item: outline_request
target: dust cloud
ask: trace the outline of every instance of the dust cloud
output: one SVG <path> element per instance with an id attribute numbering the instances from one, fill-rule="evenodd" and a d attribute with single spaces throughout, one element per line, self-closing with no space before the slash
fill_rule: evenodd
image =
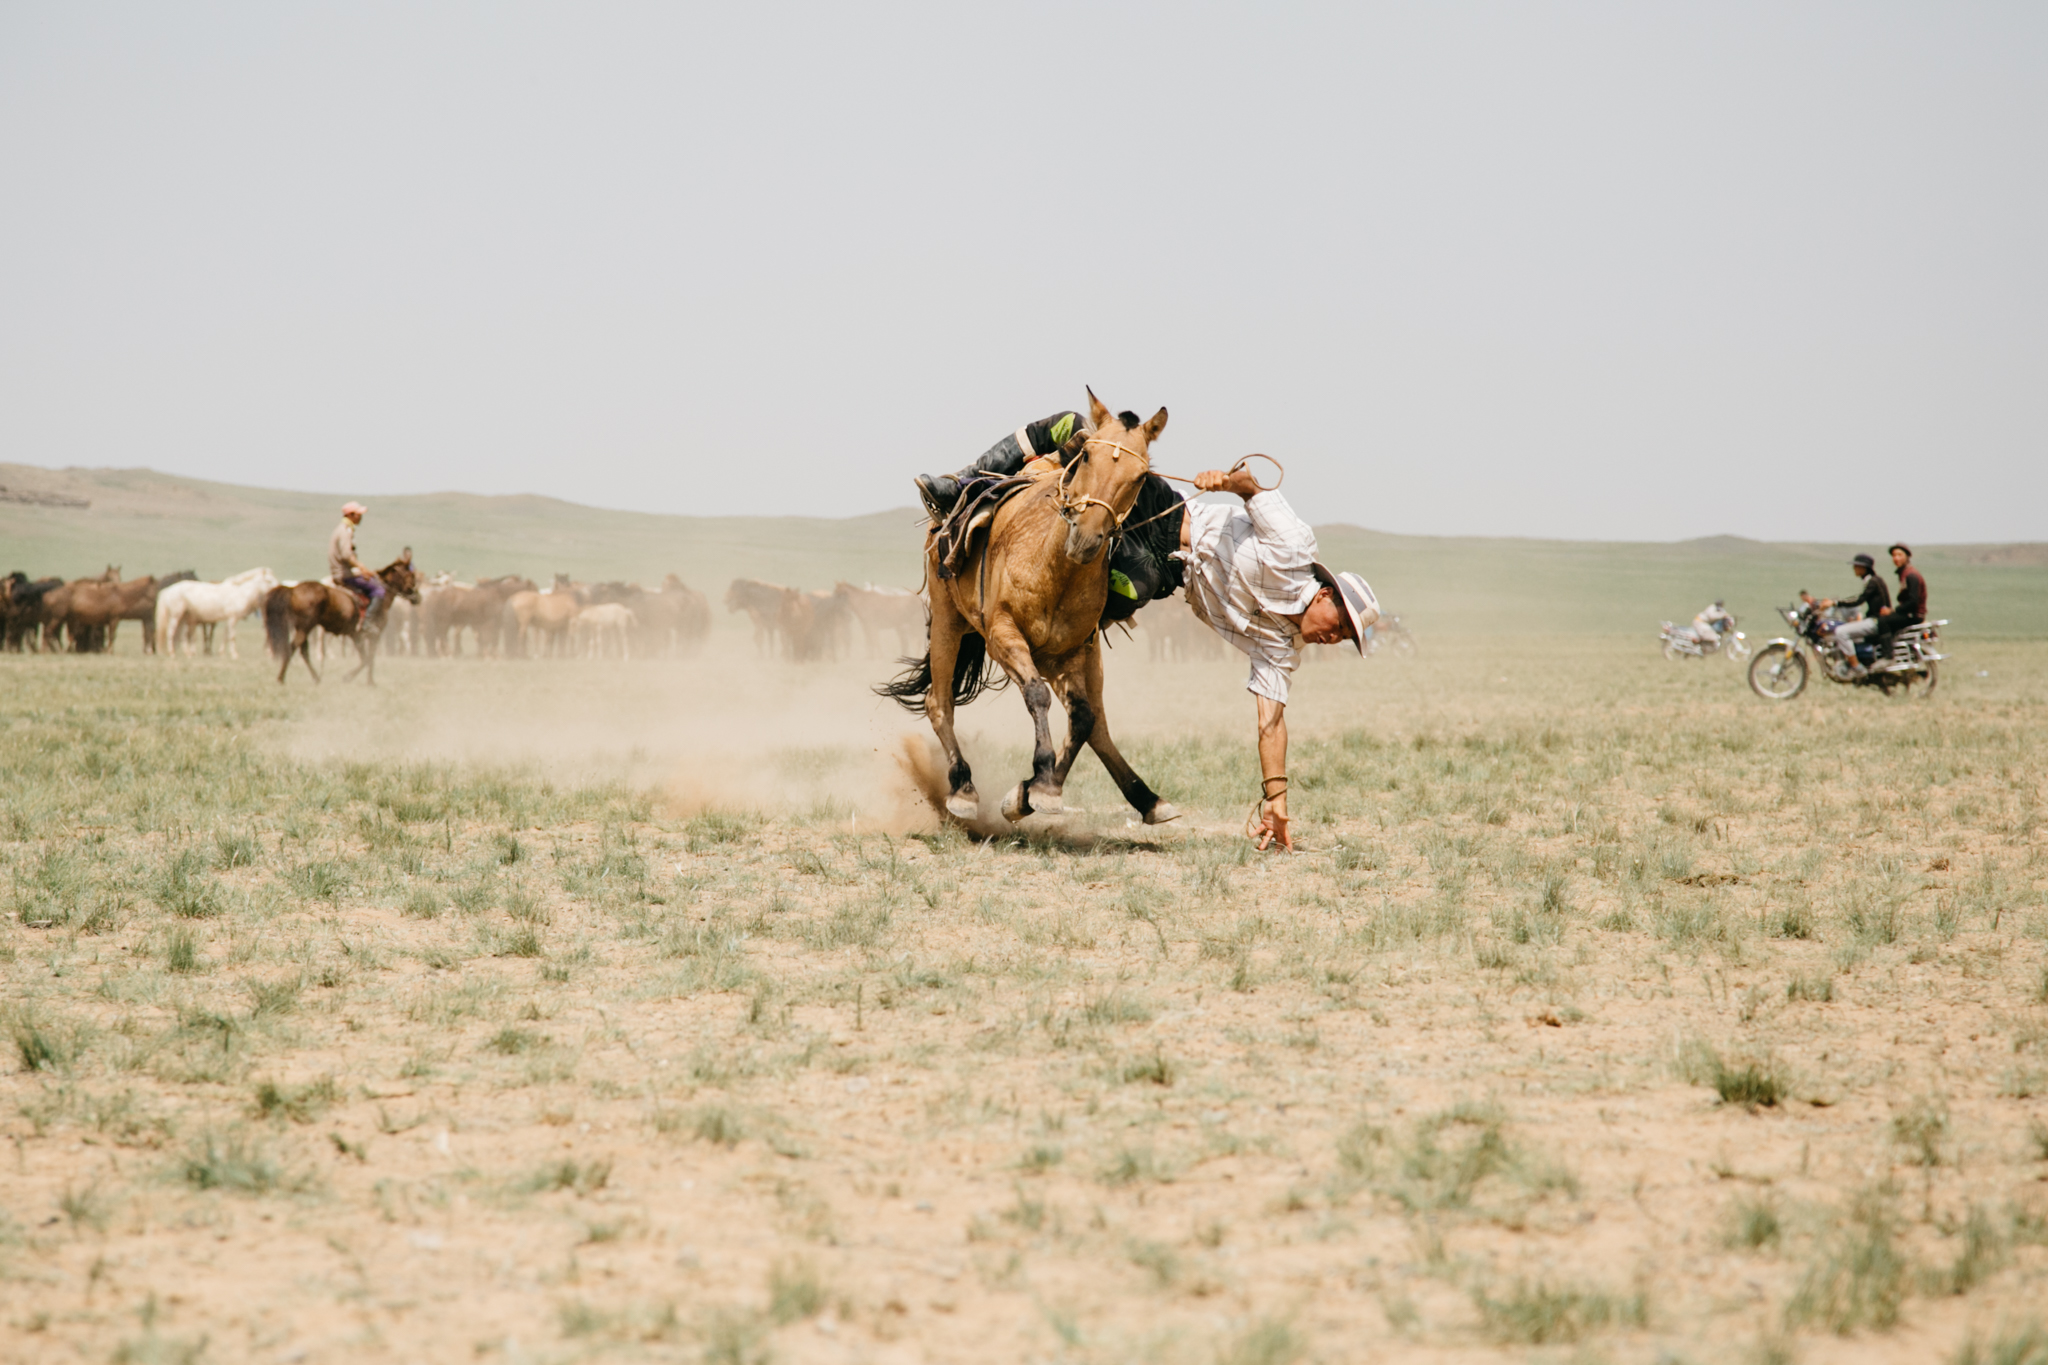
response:
<path id="1" fill-rule="evenodd" d="M 848 826 L 900 833 L 935 828 L 945 789 L 944 768 L 928 724 L 869 690 L 893 671 L 889 661 L 860 659 L 800 665 L 758 658 L 744 641 L 736 649 L 715 638 L 713 649 L 697 659 L 632 661 L 387 658 L 378 661 L 379 687 L 322 685 L 283 731 L 285 751 L 308 762 L 427 763 L 534 771 L 562 784 L 618 783 L 655 790 L 677 814 L 713 808 L 846 820 Z M 1173 664 L 1148 661 L 1142 641 L 1122 641 L 1105 663 L 1108 721 L 1121 742 L 1206 737 L 1252 744 L 1252 709 L 1240 660 Z M 958 732 L 983 797 L 985 834 L 1005 829 L 995 813 L 1004 792 L 1027 773 L 1032 728 L 1014 689 L 991 693 L 960 713 Z M 1290 720 L 1297 734 L 1338 731 L 1372 719 L 1370 699 L 1395 681 L 1381 668 L 1377 685 L 1356 659 L 1306 665 L 1298 675 Z M 303 694 L 309 681 L 296 671 L 289 686 Z"/>

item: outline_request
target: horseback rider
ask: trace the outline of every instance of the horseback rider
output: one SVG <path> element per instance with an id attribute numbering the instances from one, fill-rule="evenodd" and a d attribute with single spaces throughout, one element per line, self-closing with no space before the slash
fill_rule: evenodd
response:
<path id="1" fill-rule="evenodd" d="M 1091 421 L 1077 410 L 1062 410 L 1005 436 L 967 466 L 950 475 L 919 474 L 913 481 L 935 532 L 962 503 L 962 495 L 1034 468 L 1063 467 L 1068 458 L 1081 450 L 1095 430 Z M 1172 561 L 1171 549 L 1181 530 L 1181 500 L 1164 481 L 1150 475 L 1129 520 L 1136 534 L 1117 537 L 1109 558 L 1110 586 L 1102 617 L 1104 625 L 1127 619 L 1153 598 L 1167 596 L 1181 586 L 1179 566 Z"/>
<path id="2" fill-rule="evenodd" d="M 1027 463 L 1035 457 L 1063 457 L 1077 449 L 1093 431 L 1092 424 L 1078 411 L 1066 410 L 1024 426 L 1005 436 L 970 464 L 951 475 L 919 474 L 913 481 L 934 527 L 941 525 L 958 501 L 963 486 L 978 478 L 1013 476 L 1023 471 Z"/>
<path id="3" fill-rule="evenodd" d="M 331 536 L 328 548 L 329 572 L 332 581 L 363 599 L 361 606 L 365 616 L 385 594 L 384 583 L 357 559 L 354 534 L 366 511 L 362 504 L 350 500 L 342 509 L 342 519 Z"/>
<path id="4" fill-rule="evenodd" d="M 1224 504 L 1189 503 L 1180 528 L 1180 559 L 1185 563 L 1188 602 L 1197 616 L 1251 659 L 1247 688 L 1257 699 L 1257 748 L 1263 777 L 1254 835 L 1260 850 L 1275 845 L 1292 852 L 1287 802 L 1285 706 L 1303 645 L 1350 641 L 1363 653 L 1366 633 L 1379 617 L 1376 598 L 1362 576 L 1333 572 L 1317 561 L 1316 536 L 1277 491 L 1262 490 L 1248 471 L 1204 471 L 1194 479 L 1198 490 L 1230 492 L 1243 500 L 1241 509 Z"/>
<path id="5" fill-rule="evenodd" d="M 1833 635 L 1835 639 L 1852 660 L 1858 660 L 1858 647 L 1863 639 L 1879 629 L 1880 621 L 1892 608 L 1889 589 L 1875 570 L 1873 556 L 1860 552 L 1852 560 L 1852 571 L 1862 583 L 1860 594 L 1854 599 L 1822 599 L 1814 604 L 1817 609 L 1861 610 L 1861 616 L 1835 624 Z"/>

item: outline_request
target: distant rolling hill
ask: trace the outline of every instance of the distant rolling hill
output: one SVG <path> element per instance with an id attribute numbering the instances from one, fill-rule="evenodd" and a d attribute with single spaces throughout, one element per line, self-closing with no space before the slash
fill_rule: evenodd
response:
<path id="1" fill-rule="evenodd" d="M 1364 573 L 1385 602 L 1422 632 L 1653 634 L 1660 618 L 1687 619 L 1710 599 L 1724 597 L 1753 636 L 1778 633 L 1771 605 L 1789 601 L 1801 586 L 1833 596 L 1850 589 L 1849 555 L 1862 548 L 1882 558 L 1883 545 L 1784 544 L 1722 536 L 1676 543 L 1626 543 L 1395 535 L 1339 524 L 1317 528 L 1325 561 Z M 517 571 L 544 583 L 557 571 L 588 580 L 619 578 L 654 583 L 670 571 L 717 597 L 735 575 L 821 588 L 840 578 L 916 588 L 920 580 L 921 516 L 910 508 L 855 518 L 693 517 L 603 510 L 543 497 L 442 493 L 374 497 L 358 541 L 367 559 L 381 562 L 411 544 L 422 567 L 472 577 Z M 192 568 L 210 579 L 263 563 L 286 577 L 317 576 L 342 496 L 265 490 L 189 479 L 142 469 L 49 469 L 0 463 L 0 569 L 81 577 L 116 562 L 128 575 Z M 2048 544 L 1916 546 L 1938 615 L 1955 620 L 1955 635 L 2048 638 Z"/>

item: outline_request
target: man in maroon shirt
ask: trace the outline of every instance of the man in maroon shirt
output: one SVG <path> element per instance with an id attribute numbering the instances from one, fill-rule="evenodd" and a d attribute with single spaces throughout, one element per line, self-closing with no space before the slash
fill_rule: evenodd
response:
<path id="1" fill-rule="evenodd" d="M 1926 615 L 1928 592 L 1926 581 L 1920 571 L 1911 564 L 1911 548 L 1901 542 L 1890 546 L 1890 556 L 1896 568 L 1899 586 L 1894 606 L 1880 611 L 1880 622 L 1874 641 L 1877 661 L 1881 664 L 1890 658 L 1893 638 L 1900 632 L 1923 621 Z"/>

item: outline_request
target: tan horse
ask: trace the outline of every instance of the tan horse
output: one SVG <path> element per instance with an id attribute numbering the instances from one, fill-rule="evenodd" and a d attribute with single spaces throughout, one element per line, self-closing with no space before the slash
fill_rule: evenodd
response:
<path id="1" fill-rule="evenodd" d="M 955 578 L 942 578 L 937 537 L 927 539 L 927 582 L 932 588 L 928 654 L 917 666 L 876 691 L 928 716 L 949 763 L 947 812 L 967 821 L 978 815 L 978 797 L 954 732 L 954 707 L 973 699 L 987 683 L 985 660 L 990 656 L 1020 688 L 1035 729 L 1033 771 L 1002 802 L 1005 819 L 1061 811 L 1063 784 L 1084 742 L 1093 748 L 1130 804 L 1152 825 L 1178 818 L 1178 810 L 1158 797 L 1132 770 L 1110 737 L 1104 713 L 1099 623 L 1108 591 L 1107 549 L 1136 501 L 1149 468 L 1149 447 L 1168 422 L 1164 407 L 1142 425 L 1134 413 L 1112 414 L 1088 392 L 1095 433 L 1061 471 L 1046 471 L 997 510 L 982 548 L 968 556 Z M 1068 740 L 1063 753 L 1054 752 L 1049 724 L 1050 704 L 1057 692 L 1068 714 Z"/>
<path id="2" fill-rule="evenodd" d="M 565 574 L 556 573 L 552 590 L 544 593 L 530 590 L 517 591 L 507 600 L 504 613 L 514 631 L 522 654 L 533 658 L 536 652 L 566 657 L 572 650 L 570 629 L 583 607 L 581 594 Z"/>
<path id="3" fill-rule="evenodd" d="M 391 601 L 400 595 L 417 606 L 420 597 L 409 546 L 399 558 L 376 574 L 387 590 L 365 614 L 354 594 L 344 588 L 313 580 L 272 588 L 264 603 L 265 625 L 270 648 L 281 659 L 278 681 L 282 684 L 295 651 L 317 684 L 321 677 L 312 664 L 309 640 L 315 628 L 356 641 L 359 664 L 344 677 L 345 682 L 365 673 L 367 684 L 374 686 L 374 658 Z"/>
<path id="4" fill-rule="evenodd" d="M 878 658 L 884 631 L 895 631 L 898 653 L 906 653 L 917 632 L 924 626 L 925 606 L 919 594 L 899 589 L 879 589 L 870 584 L 860 588 L 842 580 L 835 584 L 835 595 L 845 602 L 861 626 L 869 657 Z"/>

